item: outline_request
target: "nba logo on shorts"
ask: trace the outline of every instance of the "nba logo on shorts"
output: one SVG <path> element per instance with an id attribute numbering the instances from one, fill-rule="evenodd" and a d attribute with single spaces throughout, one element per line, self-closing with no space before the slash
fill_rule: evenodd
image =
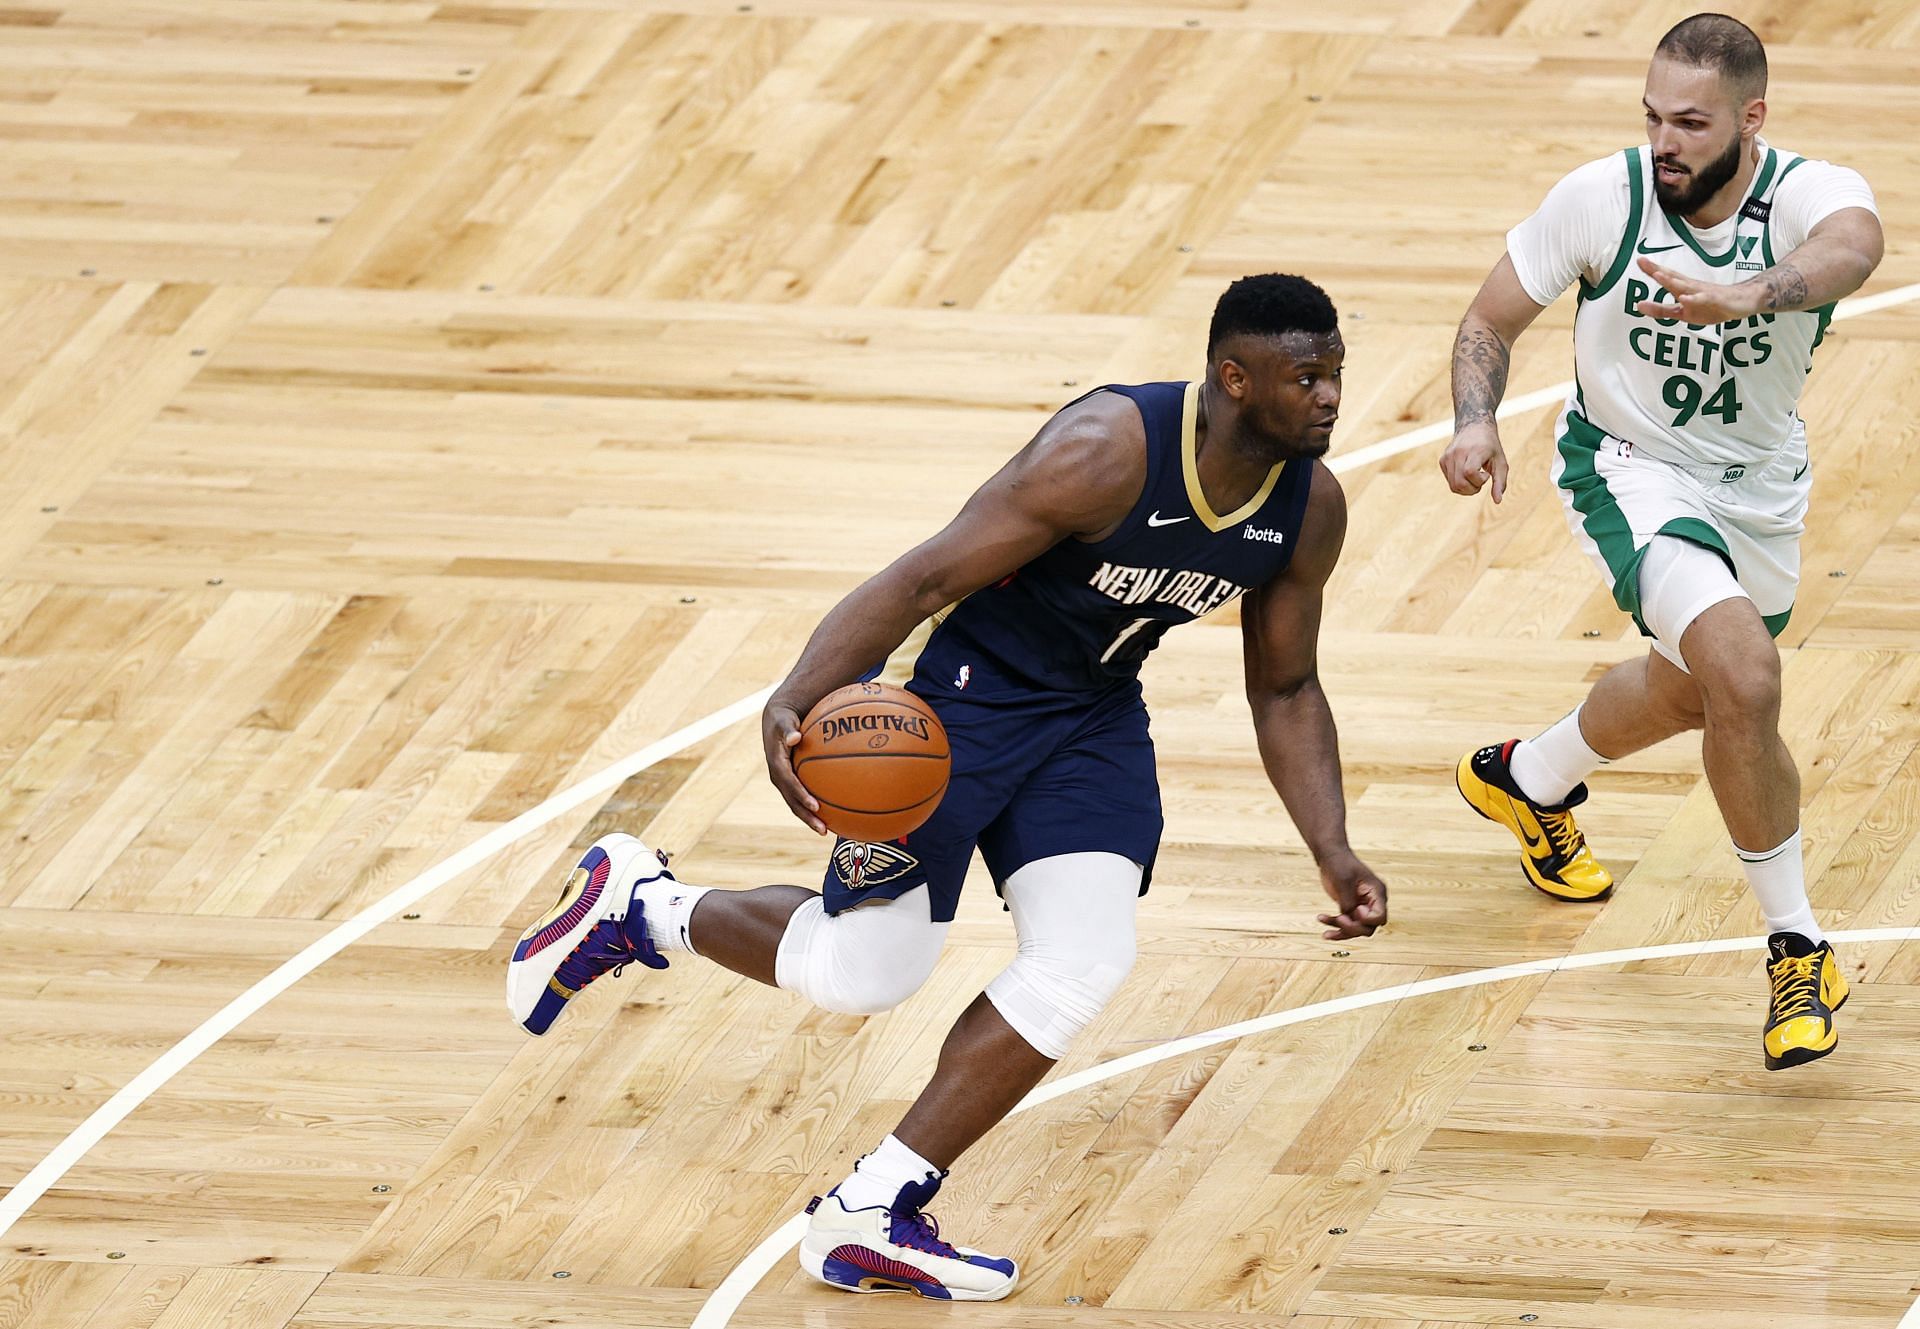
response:
<path id="1" fill-rule="evenodd" d="M 1742 478 L 1746 472 L 1746 467 L 1742 465 L 1733 465 L 1727 467 L 1720 479 L 1720 483 L 1732 483 Z"/>
<path id="2" fill-rule="evenodd" d="M 970 681 L 971 673 L 971 666 L 963 664 L 959 668 L 954 685 L 957 690 L 964 690 Z"/>

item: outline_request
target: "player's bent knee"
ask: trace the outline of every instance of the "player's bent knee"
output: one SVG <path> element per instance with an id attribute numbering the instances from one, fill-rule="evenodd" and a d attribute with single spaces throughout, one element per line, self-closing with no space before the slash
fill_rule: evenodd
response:
<path id="1" fill-rule="evenodd" d="M 1010 876 L 1004 890 L 1019 933 L 1019 951 L 1014 961 L 987 986 L 987 996 L 1005 1021 L 1036 1050 L 1056 1061 L 1109 1003 L 1133 967 L 1137 953 L 1134 914 L 1143 869 L 1120 855 L 1082 852 L 1033 862 Z"/>
<path id="2" fill-rule="evenodd" d="M 1778 714 L 1782 690 L 1782 668 L 1778 650 L 1759 624 L 1736 620 L 1719 624 L 1721 630 L 1712 638 L 1694 643 L 1695 667 L 1693 672 L 1702 695 L 1704 711 L 1711 723 L 1765 722 Z"/>
<path id="3" fill-rule="evenodd" d="M 949 925 L 930 920 L 924 886 L 893 900 L 876 902 L 831 917 L 820 899 L 809 899 L 795 911 L 781 940 L 776 960 L 776 983 L 785 990 L 794 991 L 822 1009 L 842 1014 L 872 1016 L 889 1011 L 917 992 L 931 974 Z"/>
<path id="4" fill-rule="evenodd" d="M 987 986 L 987 995 L 1006 1022 L 1031 1046 L 1055 1061 L 1064 1056 L 1075 1038 L 1093 1021 L 1115 995 L 1133 966 L 1135 951 L 1130 944 L 1123 953 L 1112 951 L 1098 955 L 1040 957 L 1023 953 Z"/>
<path id="5" fill-rule="evenodd" d="M 1742 659 L 1730 662 L 1711 676 L 1702 680 L 1706 695 L 1706 712 L 1713 723 L 1769 722 L 1777 717 L 1781 701 L 1781 673 L 1776 655 L 1773 659 Z"/>

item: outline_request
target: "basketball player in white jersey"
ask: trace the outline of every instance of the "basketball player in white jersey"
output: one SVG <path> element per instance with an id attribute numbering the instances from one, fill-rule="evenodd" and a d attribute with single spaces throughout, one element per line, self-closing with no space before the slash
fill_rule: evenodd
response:
<path id="1" fill-rule="evenodd" d="M 1860 287 L 1881 260 L 1884 243 L 1872 191 L 1854 170 L 1798 156 L 1763 140 L 1767 63 L 1759 38 L 1738 20 L 1710 12 L 1681 21 L 1657 45 L 1644 88 L 1647 146 L 1609 155 L 1570 172 L 1520 226 L 1462 321 L 1452 360 L 1455 436 L 1440 465 L 1454 493 L 1504 495 L 1508 468 L 1493 415 L 1505 389 L 1512 345 L 1543 309 L 1577 281 L 1576 384 L 1559 420 L 1553 475 L 1575 536 L 1652 645 L 1648 656 L 1612 668 L 1574 712 L 1532 739 L 1495 744 L 1461 758 L 1456 781 L 1470 805 L 1520 838 L 1527 880 L 1556 899 L 1601 900 L 1613 881 L 1587 847 L 1570 811 L 1588 796 L 1583 777 L 1599 766 L 1687 730 L 1702 729 L 1705 773 L 1769 928 L 1770 1004 L 1763 1037 L 1766 1066 L 1774 1070 L 1823 1057 L 1838 1044 L 1834 1016 L 1849 988 L 1810 908 L 1804 884 L 1797 769 L 1778 732 L 1782 665 L 1773 641 L 1792 610 L 1811 477 L 1798 397 L 1836 301 Z"/>

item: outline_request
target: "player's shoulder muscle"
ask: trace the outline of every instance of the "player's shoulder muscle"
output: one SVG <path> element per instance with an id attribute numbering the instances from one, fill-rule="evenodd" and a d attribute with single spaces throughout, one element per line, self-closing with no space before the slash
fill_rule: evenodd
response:
<path id="1" fill-rule="evenodd" d="M 1119 393 L 1096 392 L 1057 413 L 1000 475 L 1010 497 L 1023 504 L 1034 503 L 1068 516 L 1075 531 L 1096 531 L 1123 518 L 1144 488 L 1147 465 L 1146 430 L 1136 405 Z"/>

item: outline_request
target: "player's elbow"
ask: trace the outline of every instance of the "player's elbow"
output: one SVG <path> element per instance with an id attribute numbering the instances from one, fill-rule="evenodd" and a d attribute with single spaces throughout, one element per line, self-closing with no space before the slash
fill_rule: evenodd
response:
<path id="1" fill-rule="evenodd" d="M 1884 230 L 1878 217 L 1860 210 L 1864 215 L 1851 220 L 1855 223 L 1851 228 L 1851 245 L 1856 257 L 1866 267 L 1862 280 L 1880 265 L 1885 253 Z"/>
<path id="2" fill-rule="evenodd" d="M 1275 705 L 1288 705 L 1300 700 L 1311 691 L 1317 691 L 1319 687 L 1317 670 L 1311 669 L 1304 672 L 1248 679 L 1247 692 L 1249 703 L 1256 715 Z"/>
<path id="3" fill-rule="evenodd" d="M 1865 283 L 1882 261 L 1885 251 L 1884 233 L 1878 218 L 1864 209 L 1849 209 L 1830 219 L 1826 233 L 1818 238 L 1830 239 L 1832 260 L 1842 273 L 1846 294 L 1856 290 Z"/>
<path id="4" fill-rule="evenodd" d="M 1505 343 L 1507 339 L 1503 336 L 1493 313 L 1494 302 L 1481 297 L 1474 300 L 1463 314 L 1458 329 L 1460 333 L 1484 333 L 1491 334 Z"/>
<path id="5" fill-rule="evenodd" d="M 922 622 L 952 605 L 960 596 L 955 590 L 950 569 L 937 562 L 908 555 L 889 567 L 880 577 L 882 597 L 897 610 L 902 621 Z"/>
<path id="6" fill-rule="evenodd" d="M 1502 315 L 1493 301 L 1475 300 L 1463 317 L 1456 335 L 1455 351 L 1456 359 L 1463 355 L 1470 358 L 1509 357 L 1515 340 L 1525 328 L 1525 323 Z"/>
<path id="7" fill-rule="evenodd" d="M 1857 290 L 1869 279 L 1884 257 L 1884 237 L 1876 225 L 1863 239 L 1862 243 L 1852 247 L 1850 251 L 1855 267 L 1851 289 Z"/>
<path id="8" fill-rule="evenodd" d="M 911 582 L 906 593 L 915 621 L 923 621 L 940 613 L 954 604 L 964 594 L 955 585 L 950 577 L 943 575 L 941 570 L 933 570 Z"/>
<path id="9" fill-rule="evenodd" d="M 1873 274 L 1884 253 L 1884 247 L 1876 233 L 1845 245 L 1837 252 L 1835 265 L 1840 279 L 1840 290 L 1832 298 L 1843 298 L 1859 290 Z"/>

